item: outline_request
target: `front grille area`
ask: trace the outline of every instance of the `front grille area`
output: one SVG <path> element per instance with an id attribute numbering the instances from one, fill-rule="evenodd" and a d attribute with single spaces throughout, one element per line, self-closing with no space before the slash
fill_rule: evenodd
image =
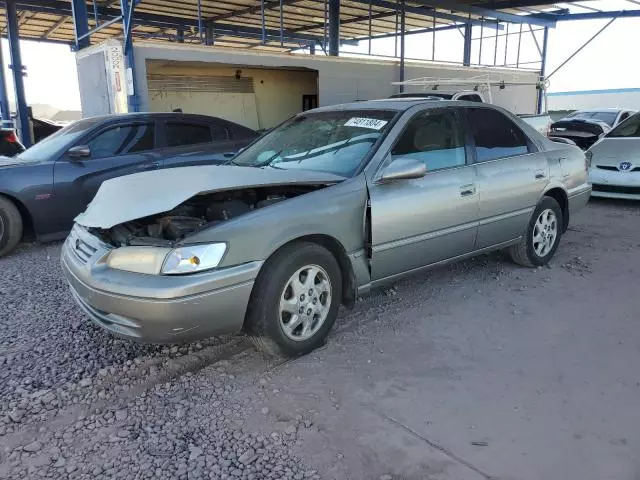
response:
<path id="1" fill-rule="evenodd" d="M 597 165 L 596 167 L 599 169 L 610 171 L 620 171 L 618 167 L 617 166 L 603 165 Z M 628 170 L 632 172 L 636 172 L 640 171 L 640 167 L 634 167 L 634 168 L 630 170 Z"/>
<path id="2" fill-rule="evenodd" d="M 72 231 L 67 240 L 69 249 L 71 250 L 77 259 L 86 264 L 89 259 L 94 255 L 97 249 L 93 247 L 88 243 L 80 238 Z"/>
<path id="3" fill-rule="evenodd" d="M 640 187 L 620 186 L 610 185 L 596 184 L 592 184 L 592 191 L 611 193 L 629 194 L 636 195 L 640 195 Z"/>

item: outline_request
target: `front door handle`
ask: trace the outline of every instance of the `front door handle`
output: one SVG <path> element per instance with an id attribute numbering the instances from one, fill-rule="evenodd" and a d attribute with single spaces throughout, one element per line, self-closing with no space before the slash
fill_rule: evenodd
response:
<path id="1" fill-rule="evenodd" d="M 462 197 L 474 195 L 476 192 L 476 186 L 473 184 L 467 184 L 469 185 L 464 185 L 460 187 L 460 194 Z"/>
<path id="2" fill-rule="evenodd" d="M 539 180 L 540 179 L 544 179 L 546 176 L 544 172 L 543 171 L 539 171 L 535 173 L 535 179 Z"/>
<path id="3" fill-rule="evenodd" d="M 147 163 L 139 166 L 138 169 L 141 170 L 152 170 L 159 169 L 160 167 L 160 163 L 158 162 L 150 162 L 152 163 Z"/>

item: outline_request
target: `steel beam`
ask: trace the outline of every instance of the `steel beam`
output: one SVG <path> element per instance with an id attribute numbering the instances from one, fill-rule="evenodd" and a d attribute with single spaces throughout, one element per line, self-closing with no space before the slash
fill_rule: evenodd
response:
<path id="1" fill-rule="evenodd" d="M 419 6 L 405 5 L 405 12 L 407 13 L 438 18 L 440 19 L 463 23 L 471 22 L 472 25 L 481 25 L 481 21 L 458 15 L 437 11 L 427 5 Z M 371 4 L 375 7 L 384 8 L 391 10 L 394 12 L 399 8 L 394 2 L 386 0 L 371 0 Z M 369 0 L 349 0 L 352 2 L 369 6 Z M 429 4 L 428 0 L 420 0 L 418 3 Z M 499 29 L 503 29 L 501 25 Z M 488 27 L 490 25 L 484 25 Z"/>
<path id="2" fill-rule="evenodd" d="M 135 12 L 132 19 L 135 24 L 141 25 L 175 29 L 179 25 L 197 28 L 197 19 L 178 17 L 142 12 Z M 61 14 L 71 15 L 72 13 L 68 3 L 60 0 L 17 0 L 19 7 L 24 10 L 62 15 Z M 261 28 L 225 23 L 216 23 L 216 32 L 227 35 L 244 36 L 254 38 L 255 35 L 261 36 Z M 321 41 L 321 37 L 307 34 L 291 32 L 285 29 L 283 32 L 285 39 L 293 39 L 306 43 Z M 120 9 L 100 7 L 98 11 L 102 19 L 110 19 L 121 15 Z M 266 29 L 267 38 L 280 38 L 280 30 Z M 348 41 L 342 40 L 341 44 L 356 45 L 357 41 Z"/>
<path id="3" fill-rule="evenodd" d="M 611 19 L 599 30 L 580 47 L 574 52 L 553 71 L 546 77 L 549 78 L 552 76 L 572 59 L 581 51 L 594 40 L 615 21 L 617 17 Z"/>
<path id="4" fill-rule="evenodd" d="M 472 25 L 469 23 L 465 24 L 464 33 L 463 61 L 463 66 L 471 66 L 472 37 Z"/>
<path id="5" fill-rule="evenodd" d="M 548 39 L 548 27 L 544 27 L 542 50 L 541 57 L 540 80 L 545 80 L 546 68 L 547 53 Z M 544 91 L 540 88 L 538 92 L 537 105 L 537 113 L 542 115 L 543 111 L 543 107 Z"/>
<path id="6" fill-rule="evenodd" d="M 76 42 L 76 47 L 78 50 L 90 46 L 90 40 L 87 34 L 89 30 L 88 23 L 88 15 L 87 6 L 84 0 L 72 0 L 71 4 L 72 8 L 72 14 L 74 22 Z"/>
<path id="7" fill-rule="evenodd" d="M 405 0 L 401 0 L 400 11 L 400 82 L 404 82 L 405 78 L 405 31 L 406 29 Z M 404 93 L 404 86 L 400 84 L 400 93 Z"/>
<path id="8" fill-rule="evenodd" d="M 329 56 L 339 56 L 340 34 L 340 0 L 329 0 L 328 10 L 329 40 Z"/>
<path id="9" fill-rule="evenodd" d="M 436 32 L 450 30 L 458 29 L 460 27 L 457 25 L 444 25 L 446 26 L 434 27 L 436 28 L 431 27 L 423 28 L 424 29 L 409 30 L 405 32 L 405 36 L 413 35 L 417 34 L 426 33 Z M 391 38 L 396 36 L 396 33 L 391 32 L 391 33 L 375 35 L 370 38 L 374 39 Z M 359 38 L 359 40 L 364 40 L 367 38 Z"/>
<path id="10" fill-rule="evenodd" d="M 2 47 L 2 46 L 0 41 L 0 116 L 3 124 L 6 122 L 10 122 L 11 118 L 10 106 L 9 105 L 7 90 L 5 75 Z"/>
<path id="11" fill-rule="evenodd" d="M 6 0 L 5 4 L 6 12 L 7 31 L 9 43 L 11 63 L 10 67 L 13 74 L 14 85 L 19 135 L 22 142 L 28 149 L 32 144 L 32 140 L 30 124 L 23 77 L 25 73 L 25 68 L 22 64 L 19 40 L 19 31 L 16 4 L 15 0 Z"/>
<path id="12" fill-rule="evenodd" d="M 422 4 L 426 6 L 434 7 L 492 18 L 505 22 L 514 23 L 526 23 L 534 25 L 555 27 L 555 16 L 546 14 L 526 15 L 516 15 L 508 13 L 467 4 L 460 3 L 450 0 L 415 0 L 415 3 Z"/>
<path id="13" fill-rule="evenodd" d="M 41 37 L 42 40 L 46 39 L 52 34 L 56 31 L 69 20 L 69 16 L 64 16 L 46 31 Z"/>
<path id="14" fill-rule="evenodd" d="M 607 11 L 597 12 L 577 13 L 561 14 L 556 16 L 556 21 L 563 21 L 586 20 L 601 19 L 624 18 L 633 18 L 640 17 L 640 10 L 624 10 L 620 11 Z"/>
<path id="15" fill-rule="evenodd" d="M 253 15 L 261 12 L 263 8 L 262 1 L 261 5 L 249 7 L 214 16 L 207 18 L 208 21 L 218 22 L 218 21 L 246 15 Z M 278 0 L 273 0 L 269 1 L 264 1 L 264 10 L 269 10 L 278 8 L 282 5 L 289 5 L 303 1 L 301 0 Z"/>

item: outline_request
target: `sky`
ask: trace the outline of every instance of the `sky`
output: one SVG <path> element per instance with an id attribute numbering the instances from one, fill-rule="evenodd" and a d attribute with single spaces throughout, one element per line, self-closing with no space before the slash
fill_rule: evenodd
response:
<path id="1" fill-rule="evenodd" d="M 564 91 L 640 87 L 640 64 L 637 60 L 637 40 L 640 29 L 640 17 L 617 20 L 567 64 L 551 77 L 549 91 Z M 80 104 L 75 55 L 67 46 L 41 42 L 21 41 L 22 62 L 27 68 L 27 76 L 24 81 L 28 103 L 45 103 L 60 109 L 80 110 Z M 547 74 L 549 74 L 603 26 L 608 20 L 558 22 L 556 29 L 550 29 L 547 62 Z M 463 38 L 457 30 L 439 32 L 436 37 L 436 60 L 461 62 L 462 58 Z M 408 58 L 426 59 L 431 56 L 432 34 L 419 34 L 406 36 L 406 54 Z M 530 33 L 522 36 L 520 62 L 540 61 L 539 54 Z M 634 9 L 639 7 L 623 0 L 600 0 L 581 2 L 603 10 Z M 380 55 L 394 55 L 394 38 L 373 40 L 372 53 Z M 485 39 L 482 48 L 482 62 L 493 64 L 494 50 L 494 39 L 489 37 L 492 31 L 484 28 Z M 6 40 L 2 40 L 2 49 L 9 97 L 14 98 L 12 77 L 6 66 L 11 62 Z M 510 36 L 507 63 L 516 63 L 517 35 Z M 368 52 L 368 41 L 361 41 L 359 47 L 343 47 L 342 52 Z M 477 64 L 479 52 L 479 40 L 472 43 L 472 61 Z M 503 36 L 498 43 L 498 64 L 504 63 Z M 480 29 L 474 27 L 473 38 L 479 37 Z M 542 32 L 537 32 L 538 40 L 542 44 Z M 587 11 L 577 8 L 573 11 Z M 539 68 L 539 64 L 529 65 Z M 519 28 L 512 25 L 511 29 Z"/>

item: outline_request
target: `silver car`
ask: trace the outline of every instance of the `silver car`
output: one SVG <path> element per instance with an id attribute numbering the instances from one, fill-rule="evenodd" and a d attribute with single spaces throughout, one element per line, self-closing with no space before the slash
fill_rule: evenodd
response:
<path id="1" fill-rule="evenodd" d="M 591 160 L 591 167 L 589 173 L 589 179 L 593 186 L 593 196 L 614 198 L 635 199 L 640 200 L 640 113 L 634 115 L 612 130 L 596 143 L 587 151 L 587 155 Z"/>
<path id="2" fill-rule="evenodd" d="M 491 105 L 466 102 L 394 99 L 333 106 L 302 113 L 252 143 L 228 165 L 188 167 L 140 173 L 104 182 L 94 200 L 80 216 L 62 251 L 62 265 L 75 299 L 94 322 L 117 335 L 148 342 L 178 342 L 245 330 L 260 348 L 290 355 L 305 354 L 323 343 L 336 318 L 340 303 L 350 307 L 358 296 L 372 289 L 429 268 L 496 249 L 508 249 L 516 262 L 526 266 L 544 266 L 553 255 L 573 212 L 586 204 L 590 195 L 585 154 L 575 146 L 552 143 L 514 115 Z"/>

